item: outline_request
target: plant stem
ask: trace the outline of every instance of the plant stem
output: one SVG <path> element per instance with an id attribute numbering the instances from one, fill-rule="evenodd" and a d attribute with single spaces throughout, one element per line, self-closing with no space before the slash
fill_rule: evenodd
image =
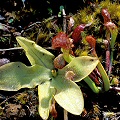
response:
<path id="1" fill-rule="evenodd" d="M 99 62 L 97 66 L 98 69 L 100 73 L 104 83 L 104 90 L 107 91 L 109 90 L 110 86 L 110 82 L 107 74 L 102 65 L 100 61 Z"/>
<path id="2" fill-rule="evenodd" d="M 113 50 L 111 50 L 110 63 L 108 72 L 108 76 L 110 76 L 112 69 L 113 57 Z"/>
<path id="3" fill-rule="evenodd" d="M 107 72 L 109 71 L 110 63 L 110 51 L 108 50 L 106 50 L 106 59 L 105 64 L 105 68 Z M 108 75 L 109 75 L 109 74 L 108 73 Z"/>
<path id="4" fill-rule="evenodd" d="M 110 33 L 108 29 L 106 29 L 106 40 L 105 41 L 107 42 L 104 42 L 106 49 L 106 59 L 105 64 L 106 62 L 105 66 L 105 69 L 107 73 L 108 73 L 110 65 Z"/>
<path id="5" fill-rule="evenodd" d="M 66 16 L 65 11 L 66 10 L 62 9 L 63 19 L 63 30 L 66 34 Z"/>
<path id="6" fill-rule="evenodd" d="M 115 31 L 111 32 L 111 43 L 110 44 L 111 50 L 110 63 L 108 74 L 110 76 L 112 69 L 113 57 L 114 47 L 116 39 L 118 33 L 117 28 Z"/>
<path id="7" fill-rule="evenodd" d="M 110 25 L 109 28 L 111 35 L 110 48 L 111 51 L 110 62 L 108 74 L 110 76 L 112 70 L 113 56 L 114 47 L 116 39 L 118 34 L 118 30 L 117 26 L 113 23 L 110 24 L 112 24 L 112 28 Z"/>
<path id="8" fill-rule="evenodd" d="M 64 108 L 64 120 L 68 120 L 68 113 Z"/>
<path id="9" fill-rule="evenodd" d="M 6 51 L 15 50 L 24 49 L 21 47 L 14 47 L 14 48 L 2 49 L 0 49 L 0 52 Z"/>
<path id="10" fill-rule="evenodd" d="M 105 70 L 100 61 L 99 60 L 97 67 L 99 72 L 100 72 L 102 79 L 104 83 L 104 90 L 107 91 L 108 91 L 110 87 L 110 83 L 109 78 Z M 95 57 L 98 57 L 95 50 L 94 49 L 93 54 Z"/>
<path id="11" fill-rule="evenodd" d="M 63 56 L 66 62 L 70 63 L 74 57 L 75 56 L 73 56 L 68 52 L 71 50 L 63 49 L 62 48 Z"/>
<path id="12" fill-rule="evenodd" d="M 84 78 L 84 80 L 92 90 L 94 93 L 99 93 L 100 90 L 98 88 L 95 84 L 88 75 L 87 77 Z"/>

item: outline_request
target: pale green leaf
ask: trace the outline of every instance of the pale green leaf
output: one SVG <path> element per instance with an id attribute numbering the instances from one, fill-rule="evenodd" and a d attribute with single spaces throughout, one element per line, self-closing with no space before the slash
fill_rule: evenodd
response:
<path id="1" fill-rule="evenodd" d="M 53 78 L 52 83 L 52 84 L 56 90 L 56 93 L 54 97 L 58 104 L 66 110 L 71 113 L 76 115 L 80 115 L 82 113 L 84 106 L 84 101 L 82 93 L 78 85 L 72 81 L 68 80 L 65 80 L 64 77 L 65 76 L 59 75 L 55 78 L 55 81 Z"/>
<path id="2" fill-rule="evenodd" d="M 53 96 L 53 94 L 55 94 L 54 88 L 51 88 L 50 85 L 50 81 L 46 82 L 38 86 L 38 90 L 39 104 L 39 113 L 43 120 L 44 118 L 45 120 L 48 119 L 49 115 L 49 112 L 52 100 Z"/>
<path id="3" fill-rule="evenodd" d="M 29 66 L 29 67 L 20 62 L 11 62 L 13 63 L 9 63 L 4 65 L 0 67 L 0 90 L 15 91 L 19 90 L 19 89 L 27 87 L 28 88 L 32 88 L 45 82 L 50 80 L 51 78 L 51 71 L 48 69 L 44 67 L 37 65 Z"/>
<path id="4" fill-rule="evenodd" d="M 85 78 L 86 77 L 94 70 L 97 65 L 99 61 L 97 57 L 83 56 L 79 57 L 77 57 L 72 60 L 69 64 L 62 69 L 61 69 L 57 72 L 65 77 L 65 79 L 73 78 L 72 79 L 73 81 L 78 82 Z M 68 73 L 72 72 L 71 73 L 73 72 L 73 74 L 68 74 Z"/>
<path id="5" fill-rule="evenodd" d="M 26 54 L 26 55 L 28 58 L 31 64 L 32 65 L 36 64 L 46 67 L 46 68 L 53 69 L 54 65 L 53 67 L 53 63 L 54 55 L 40 46 L 37 45 L 37 43 L 36 45 L 34 41 L 29 40 L 26 38 L 18 36 L 19 37 L 16 37 L 17 40 L 21 47 L 25 50 Z"/>

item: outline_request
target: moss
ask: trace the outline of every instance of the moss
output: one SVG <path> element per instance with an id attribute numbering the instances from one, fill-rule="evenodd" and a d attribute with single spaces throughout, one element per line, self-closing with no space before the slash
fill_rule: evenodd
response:
<path id="1" fill-rule="evenodd" d="M 99 3 L 97 2 L 98 3 L 94 2 L 96 3 L 91 3 L 89 7 L 88 5 L 88 7 L 81 10 L 79 10 L 79 12 L 77 14 L 73 15 L 73 17 L 75 21 L 75 25 L 74 27 L 78 26 L 77 25 L 85 23 L 85 24 L 88 23 L 92 22 L 95 29 L 93 30 L 97 31 L 99 31 L 95 28 L 99 26 L 96 25 L 101 24 L 101 25 L 104 23 L 101 23 L 102 18 L 101 13 L 101 9 L 103 8 L 107 8 L 109 12 L 111 15 L 111 19 L 119 28 L 120 24 L 120 11 L 119 13 L 120 9 L 120 4 L 117 2 L 111 2 L 110 0 L 106 0 L 104 1 L 103 1 Z"/>

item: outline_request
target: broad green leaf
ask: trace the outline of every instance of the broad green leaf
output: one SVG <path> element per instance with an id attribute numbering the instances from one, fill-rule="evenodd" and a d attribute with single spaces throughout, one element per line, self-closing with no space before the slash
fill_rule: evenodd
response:
<path id="1" fill-rule="evenodd" d="M 50 81 L 49 81 L 47 82 L 46 82 L 38 86 L 38 90 L 39 104 L 39 113 L 43 120 L 44 118 L 44 120 L 48 119 L 49 115 L 49 112 L 52 100 L 53 96 L 55 93 L 54 88 L 51 88 L 50 85 Z"/>
<path id="2" fill-rule="evenodd" d="M 31 64 L 32 65 L 37 64 L 45 67 L 51 69 L 53 69 L 54 65 L 53 67 L 53 63 L 54 55 L 48 51 L 41 47 L 34 43 L 36 42 L 29 40 L 26 38 L 18 36 L 19 37 L 16 37 L 17 40 L 21 47 L 25 50 L 26 54 L 26 55 L 28 58 Z"/>
<path id="3" fill-rule="evenodd" d="M 19 90 L 19 89 L 27 87 L 28 88 L 32 88 L 45 82 L 50 80 L 51 78 L 51 71 L 48 69 L 44 67 L 37 65 L 29 66 L 29 67 L 20 62 L 11 62 L 13 63 L 9 63 L 4 65 L 0 67 L 0 90 L 15 91 Z"/>
<path id="4" fill-rule="evenodd" d="M 78 82 L 85 78 L 86 77 L 94 70 L 97 65 L 99 61 L 97 57 L 83 56 L 79 57 L 77 57 L 72 60 L 69 64 L 62 69 L 59 70 L 58 73 L 59 74 L 63 75 L 65 78 L 66 79 L 72 78 L 73 81 Z"/>
<path id="5" fill-rule="evenodd" d="M 53 85 L 56 90 L 56 93 L 54 97 L 58 104 L 66 110 L 71 113 L 76 115 L 80 115 L 82 113 L 84 106 L 84 101 L 82 93 L 78 85 L 72 81 L 68 80 L 65 80 L 63 75 L 58 75 L 55 79 L 55 80 L 53 79 L 51 84 Z"/>

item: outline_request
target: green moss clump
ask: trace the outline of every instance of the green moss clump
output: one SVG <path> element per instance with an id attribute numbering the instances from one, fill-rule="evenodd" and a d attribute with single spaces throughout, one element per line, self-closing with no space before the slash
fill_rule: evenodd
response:
<path id="1" fill-rule="evenodd" d="M 100 2 L 91 3 L 89 7 L 88 5 L 88 7 L 81 10 L 76 14 L 73 17 L 75 21 L 75 27 L 80 24 L 81 24 L 85 23 L 84 24 L 92 22 L 93 24 L 91 25 L 95 27 L 94 28 L 98 27 L 98 24 L 103 24 L 102 20 L 103 20 L 101 13 L 102 8 L 107 8 L 111 16 L 111 19 L 119 28 L 120 24 L 120 4 L 117 2 L 112 2 L 109 0 L 104 0 L 106 1 L 102 1 L 99 3 Z M 120 28 L 119 29 L 120 31 Z"/>

